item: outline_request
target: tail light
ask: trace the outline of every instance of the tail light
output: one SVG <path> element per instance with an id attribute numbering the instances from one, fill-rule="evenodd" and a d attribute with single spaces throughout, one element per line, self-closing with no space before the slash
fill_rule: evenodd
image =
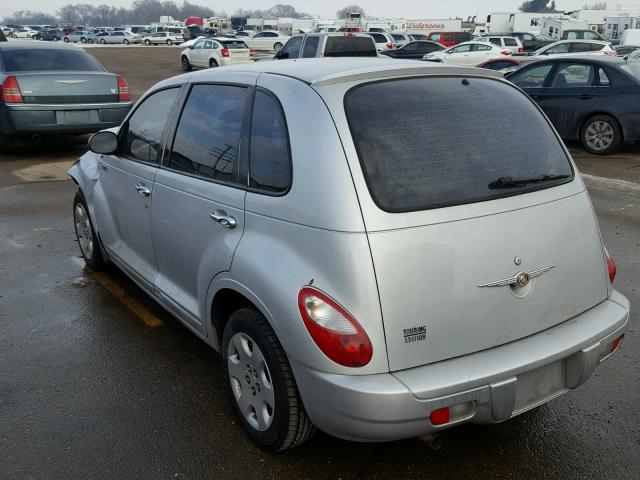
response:
<path id="1" fill-rule="evenodd" d="M 512 54 L 512 52 L 508 51 L 501 51 L 500 53 L 501 55 L 508 56 Z"/>
<path id="2" fill-rule="evenodd" d="M 8 76 L 4 81 L 0 89 L 0 101 L 4 103 L 23 103 L 23 99 L 17 80 L 15 76 Z"/>
<path id="3" fill-rule="evenodd" d="M 393 44 L 391 43 L 387 43 L 387 45 L 386 45 L 388 49 L 393 49 Z"/>
<path id="4" fill-rule="evenodd" d="M 611 283 L 613 284 L 615 278 L 617 273 L 617 268 L 615 263 L 612 259 L 607 249 L 605 247 L 604 251 L 607 267 L 609 278 Z"/>
<path id="5" fill-rule="evenodd" d="M 253 58 L 254 57 L 254 53 L 252 49 L 249 49 L 249 54 L 250 58 Z"/>
<path id="6" fill-rule="evenodd" d="M 334 300 L 322 292 L 312 287 L 303 287 L 298 294 L 298 302 L 299 310 L 307 330 L 318 347 L 331 360 L 343 366 L 355 368 L 367 365 L 372 357 L 372 345 L 365 331 L 355 319 L 341 306 Z"/>
<path id="7" fill-rule="evenodd" d="M 119 76 L 117 77 L 118 89 L 118 101 L 130 101 L 131 99 L 130 90 L 128 85 L 126 81 L 123 77 Z"/>
<path id="8" fill-rule="evenodd" d="M 222 50 L 221 48 L 221 56 L 224 57 L 229 57 L 229 50 L 227 48 L 223 48 Z"/>
<path id="9" fill-rule="evenodd" d="M 475 414 L 475 403 L 472 401 L 462 403 L 434 410 L 430 414 L 429 418 L 433 426 L 440 426 L 458 422 L 472 418 Z"/>
<path id="10" fill-rule="evenodd" d="M 604 51 L 605 55 L 610 56 L 615 56 L 613 57 L 617 56 L 617 53 L 614 51 Z"/>
<path id="11" fill-rule="evenodd" d="M 519 47 L 518 49 L 518 53 L 524 53 L 524 49 L 523 47 Z"/>

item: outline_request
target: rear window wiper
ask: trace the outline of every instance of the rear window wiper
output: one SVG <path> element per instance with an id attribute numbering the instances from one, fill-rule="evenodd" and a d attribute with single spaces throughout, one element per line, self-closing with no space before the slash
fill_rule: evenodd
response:
<path id="1" fill-rule="evenodd" d="M 501 177 L 489 183 L 488 188 L 491 189 L 510 188 L 528 185 L 529 184 L 541 183 L 558 180 L 570 178 L 572 175 L 553 175 L 549 174 L 541 177 L 524 179 L 515 179 L 511 177 Z"/>

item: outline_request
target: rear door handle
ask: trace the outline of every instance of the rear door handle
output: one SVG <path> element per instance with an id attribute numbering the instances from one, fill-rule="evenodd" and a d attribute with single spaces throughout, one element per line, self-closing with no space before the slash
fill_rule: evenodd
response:
<path id="1" fill-rule="evenodd" d="M 237 224 L 236 219 L 232 216 L 227 215 L 225 211 L 217 210 L 210 214 L 210 217 L 218 224 L 226 228 L 230 229 L 234 229 Z"/>
<path id="2" fill-rule="evenodd" d="M 141 183 L 137 183 L 139 184 L 136 184 L 135 188 L 137 191 L 139 193 L 147 197 L 149 197 L 151 194 L 151 190 L 143 184 Z"/>
<path id="3" fill-rule="evenodd" d="M 588 94 L 584 94 L 579 96 L 579 98 L 582 100 L 589 100 L 594 98 L 594 96 Z"/>

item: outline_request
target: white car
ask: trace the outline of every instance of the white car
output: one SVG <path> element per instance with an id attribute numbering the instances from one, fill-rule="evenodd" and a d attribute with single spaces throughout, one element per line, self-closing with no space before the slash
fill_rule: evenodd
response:
<path id="1" fill-rule="evenodd" d="M 504 58 L 512 55 L 512 52 L 492 44 L 479 41 L 472 41 L 462 43 L 458 45 L 442 51 L 438 51 L 427 54 L 423 57 L 423 60 L 448 64 L 471 66 L 476 66 L 495 58 Z"/>
<path id="2" fill-rule="evenodd" d="M 242 38 L 248 47 L 254 50 L 272 50 L 279 51 L 288 40 L 289 40 L 290 36 L 282 34 L 276 31 L 261 31 L 249 37 Z"/>
<path id="3" fill-rule="evenodd" d="M 384 52 L 389 50 L 393 50 L 397 48 L 396 40 L 388 33 L 385 32 L 371 31 L 364 32 L 372 37 L 377 48 L 378 52 Z"/>
<path id="4" fill-rule="evenodd" d="M 481 37 L 473 40 L 476 41 L 493 44 L 494 45 L 505 50 L 511 51 L 514 54 L 520 53 L 524 53 L 524 48 L 519 38 L 508 36 L 490 36 L 488 37 Z"/>
<path id="5" fill-rule="evenodd" d="M 179 35 L 169 32 L 157 32 L 150 35 L 151 36 L 146 37 L 144 41 L 145 45 L 155 45 L 164 44 L 168 45 L 179 44 L 183 43 L 185 40 L 183 36 Z"/>
<path id="6" fill-rule="evenodd" d="M 38 34 L 38 31 L 33 30 L 29 29 L 20 29 L 22 30 L 17 30 L 12 33 L 12 37 L 17 38 L 32 38 Z"/>
<path id="7" fill-rule="evenodd" d="M 251 62 L 253 52 L 242 39 L 219 38 L 199 39 L 181 53 L 181 65 L 184 71 L 191 71 L 193 67 L 208 68 L 214 68 L 220 66 L 227 66 Z"/>
<path id="8" fill-rule="evenodd" d="M 612 47 L 610 43 L 605 41 L 573 40 L 563 40 L 551 44 L 541 48 L 532 53 L 533 56 L 550 56 L 573 55 L 600 55 L 617 56 L 616 52 Z"/>

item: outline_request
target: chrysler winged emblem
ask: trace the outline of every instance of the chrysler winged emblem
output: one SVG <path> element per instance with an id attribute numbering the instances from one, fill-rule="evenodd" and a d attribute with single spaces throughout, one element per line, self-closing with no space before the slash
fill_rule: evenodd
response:
<path id="1" fill-rule="evenodd" d="M 55 80 L 56 83 L 62 83 L 67 84 L 72 86 L 81 83 L 85 83 L 88 81 L 86 80 Z"/>
<path id="2" fill-rule="evenodd" d="M 479 288 L 488 287 L 497 287 L 506 286 L 523 287 L 527 286 L 533 278 L 538 277 L 555 267 L 557 265 L 552 265 L 528 272 L 517 272 L 514 276 L 488 283 L 478 285 Z"/>

